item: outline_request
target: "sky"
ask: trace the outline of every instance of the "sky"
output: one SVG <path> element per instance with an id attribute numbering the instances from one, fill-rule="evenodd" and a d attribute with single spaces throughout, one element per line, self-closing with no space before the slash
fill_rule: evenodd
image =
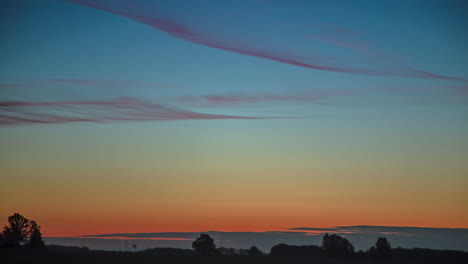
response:
<path id="1" fill-rule="evenodd" d="M 419 0 L 409 1 L 290 1 L 276 0 L 202 1 L 52 0 L 7 0 L 0 3 L 0 163 L 1 190 L 0 220 L 16 212 L 38 221 L 46 237 L 70 237 L 97 234 L 219 231 L 224 232 L 285 231 L 300 227 L 329 228 L 356 226 L 401 226 L 439 228 L 468 228 L 468 162 L 468 38 L 466 31 L 468 6 L 466 1 Z"/>

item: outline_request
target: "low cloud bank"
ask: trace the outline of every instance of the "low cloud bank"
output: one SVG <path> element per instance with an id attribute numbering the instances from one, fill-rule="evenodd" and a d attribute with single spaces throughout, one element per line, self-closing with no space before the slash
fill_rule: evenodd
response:
<path id="1" fill-rule="evenodd" d="M 468 251 L 468 229 L 456 228 L 397 227 L 387 226 L 341 226 L 337 227 L 325 228 L 303 227 L 293 228 L 288 231 L 248 232 L 232 232 L 210 231 L 206 232 L 215 240 L 217 247 L 247 248 L 255 246 L 268 253 L 272 246 L 282 243 L 293 245 L 320 245 L 323 237 L 324 233 L 336 233 L 347 237 L 354 245 L 357 250 L 365 250 L 374 245 L 378 237 L 385 236 L 389 240 L 393 247 L 416 248 L 447 249 Z M 192 241 L 199 236 L 200 232 L 159 232 L 157 233 L 122 233 L 89 235 L 81 237 L 49 237 L 45 239 L 47 244 L 54 244 L 70 246 L 80 246 L 84 245 L 92 249 L 115 250 L 125 250 L 125 245 L 136 245 L 139 251 L 147 248 L 162 247 L 191 248 Z"/>

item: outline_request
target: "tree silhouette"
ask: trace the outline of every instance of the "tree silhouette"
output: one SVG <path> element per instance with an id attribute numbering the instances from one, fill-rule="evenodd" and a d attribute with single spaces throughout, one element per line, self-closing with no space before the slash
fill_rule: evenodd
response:
<path id="1" fill-rule="evenodd" d="M 29 229 L 29 220 L 20 214 L 16 213 L 8 217 L 8 227 L 6 224 L 2 233 L 4 237 L 5 241 L 5 247 L 19 247 L 25 240 L 28 235 Z"/>
<path id="2" fill-rule="evenodd" d="M 45 246 L 45 244 L 42 238 L 42 234 L 40 231 L 40 227 L 33 219 L 31 222 L 30 220 L 29 234 L 30 238 L 26 246 L 30 248 L 44 248 Z"/>
<path id="3" fill-rule="evenodd" d="M 377 256 L 383 257 L 387 257 L 391 255 L 391 245 L 385 237 L 379 237 L 375 245 L 375 251 Z"/>
<path id="4" fill-rule="evenodd" d="M 215 255 L 217 251 L 216 252 L 216 247 L 214 243 L 214 240 L 207 234 L 201 234 L 199 238 L 198 238 L 192 243 L 192 247 L 195 251 L 197 254 L 204 255 Z"/>
<path id="5" fill-rule="evenodd" d="M 265 254 L 261 251 L 261 250 L 254 246 L 252 246 L 248 251 L 248 255 L 251 256 L 261 256 Z"/>
<path id="6" fill-rule="evenodd" d="M 42 238 L 42 234 L 40 231 L 40 226 L 34 220 L 30 220 L 18 213 L 16 213 L 8 217 L 8 225 L 5 226 L 0 236 L 0 246 L 8 248 L 18 248 L 22 246 L 29 248 L 44 248 L 45 244 Z"/>
<path id="7" fill-rule="evenodd" d="M 329 236 L 327 232 L 323 238 L 322 247 L 323 250 L 326 255 L 335 256 L 346 256 L 354 253 L 354 248 L 352 244 L 345 238 L 341 236 L 334 234 L 330 235 Z"/>

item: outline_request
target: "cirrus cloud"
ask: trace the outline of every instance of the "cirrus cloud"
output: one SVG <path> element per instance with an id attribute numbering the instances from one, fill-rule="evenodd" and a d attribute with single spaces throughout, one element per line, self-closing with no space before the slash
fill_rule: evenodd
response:
<path id="1" fill-rule="evenodd" d="M 316 70 L 365 75 L 406 77 L 440 79 L 466 82 L 467 79 L 434 73 L 398 64 L 388 63 L 384 60 L 371 63 L 365 61 L 357 62 L 351 62 L 338 58 L 325 58 L 316 54 L 310 50 L 298 52 L 292 52 L 258 43 L 272 43 L 269 38 L 253 40 L 242 35 L 246 29 L 239 23 L 238 29 L 226 35 L 224 30 L 211 30 L 195 23 L 188 23 L 179 19 L 175 15 L 152 6 L 151 2 L 139 1 L 128 1 L 118 0 L 114 1 L 98 0 L 64 0 L 66 1 L 93 8 L 128 18 L 135 21 L 149 26 L 179 39 L 200 45 L 230 52 L 274 61 L 287 64 Z M 359 42 L 346 43 L 329 35 L 315 36 L 320 39 L 338 45 L 350 46 L 354 48 L 367 44 Z M 221 28 L 224 24 L 220 19 L 211 21 L 210 25 L 217 25 Z M 355 35 L 354 31 L 347 30 L 348 34 Z M 297 40 L 290 40 L 290 46 Z"/>
<path id="2" fill-rule="evenodd" d="M 97 101 L 6 101 L 0 102 L 0 126 L 10 125 L 31 124 L 44 124 L 59 123 L 82 122 L 103 122 L 126 121 L 158 121 L 181 120 L 203 120 L 226 119 L 267 119 L 276 117 L 253 117 L 229 115 L 208 114 L 191 111 L 159 104 L 152 103 L 130 97 L 117 98 L 117 99 Z"/>

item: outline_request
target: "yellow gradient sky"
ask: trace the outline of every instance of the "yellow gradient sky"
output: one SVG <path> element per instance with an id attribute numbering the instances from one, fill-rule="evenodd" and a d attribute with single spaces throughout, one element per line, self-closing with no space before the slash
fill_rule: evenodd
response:
<path id="1" fill-rule="evenodd" d="M 425 145 L 427 139 L 393 131 L 374 135 L 346 143 L 340 138 L 351 131 L 336 131 L 328 142 L 319 141 L 320 135 L 341 120 L 321 120 L 321 128 L 302 126 L 302 132 L 274 131 L 278 121 L 194 121 L 145 124 L 137 129 L 129 123 L 96 125 L 79 124 L 64 126 L 44 126 L 3 128 L 0 132 L 2 149 L 0 164 L 2 177 L 2 186 L 0 211 L 2 220 L 15 211 L 41 222 L 45 236 L 60 236 L 120 232 L 192 231 L 214 230 L 237 231 L 283 230 L 288 228 L 305 226 L 324 227 L 342 225 L 379 225 L 453 227 L 468 227 L 468 211 L 464 210 L 467 199 L 466 188 L 468 167 L 463 158 L 466 154 L 466 143 L 454 144 L 451 139 L 440 139 L 436 148 Z M 202 127 L 225 127 L 212 134 L 195 132 Z M 389 135 L 400 138 L 394 145 L 382 140 Z M 288 125 L 300 127 L 300 121 L 287 121 Z M 248 128 L 237 128 L 240 123 Z M 263 133 L 270 130 L 268 137 Z"/>

